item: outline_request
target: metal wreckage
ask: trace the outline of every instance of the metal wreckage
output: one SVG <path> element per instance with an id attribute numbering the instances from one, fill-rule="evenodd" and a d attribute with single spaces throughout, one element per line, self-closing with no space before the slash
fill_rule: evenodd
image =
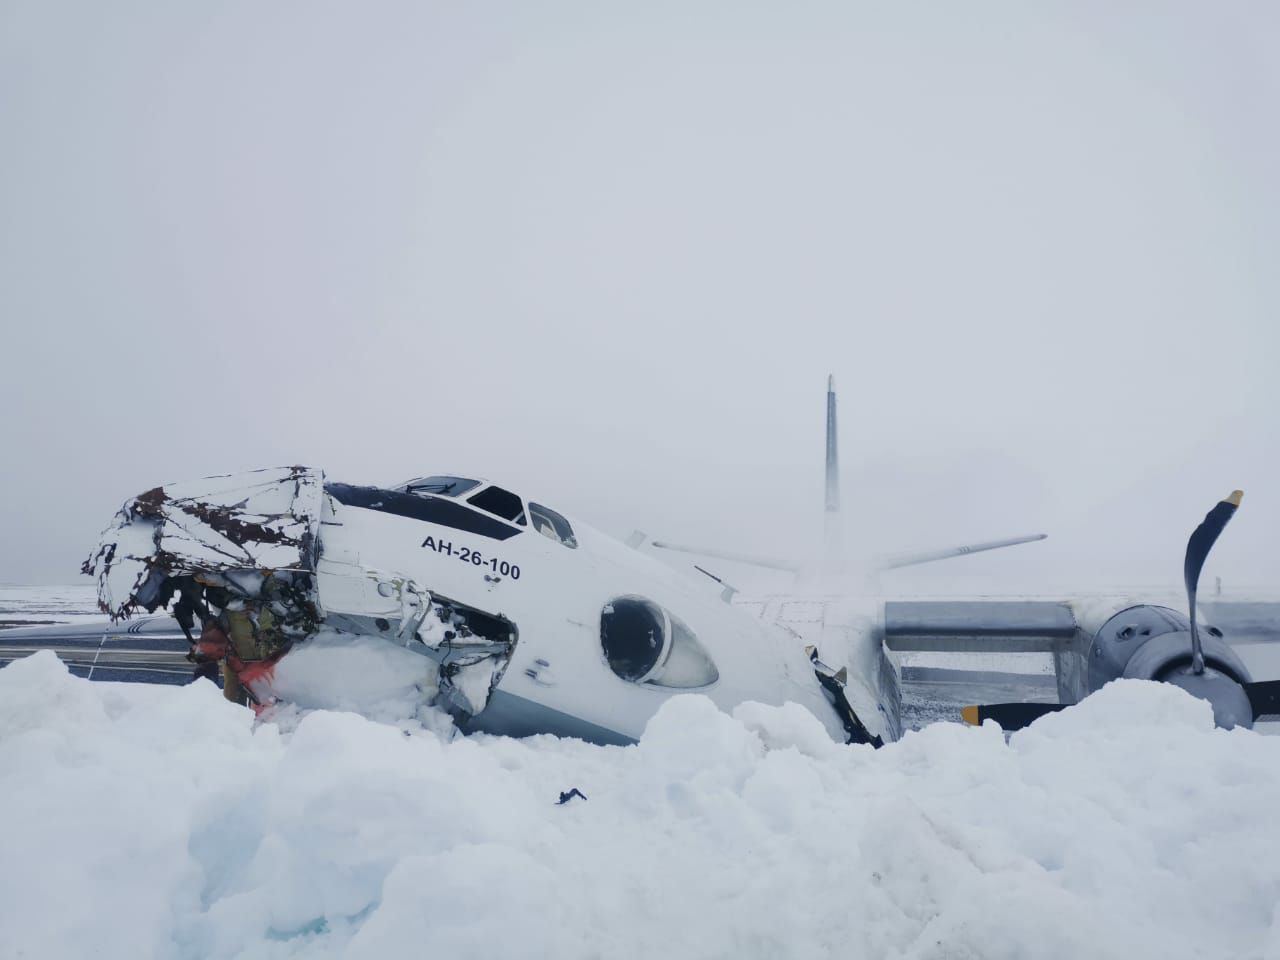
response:
<path id="1" fill-rule="evenodd" d="M 115 620 L 168 607 L 190 643 L 197 676 L 217 677 L 218 663 L 223 663 L 227 698 L 260 706 L 269 700 L 272 668 L 290 649 L 326 631 L 377 637 L 421 654 L 436 666 L 424 675 L 435 680 L 434 702 L 461 719 L 480 713 L 505 669 L 517 638 L 513 623 L 433 594 L 404 576 L 360 566 L 358 548 L 343 543 L 333 490 L 318 469 L 297 466 L 163 485 L 125 502 L 81 571 L 97 581 L 100 609 Z M 322 547 L 321 526 L 330 528 Z"/>

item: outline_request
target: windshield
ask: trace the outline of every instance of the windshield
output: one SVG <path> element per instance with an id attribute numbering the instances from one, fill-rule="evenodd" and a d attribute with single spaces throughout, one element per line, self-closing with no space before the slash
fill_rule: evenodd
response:
<path id="1" fill-rule="evenodd" d="M 410 481 L 396 488 L 407 493 L 436 495 L 440 496 L 455 497 L 472 489 L 479 485 L 479 481 L 475 480 L 450 476 L 431 476 Z"/>
<path id="2" fill-rule="evenodd" d="M 526 524 L 523 503 L 519 496 L 505 489 L 491 485 L 468 499 L 468 503 L 504 519 L 522 525 Z"/>

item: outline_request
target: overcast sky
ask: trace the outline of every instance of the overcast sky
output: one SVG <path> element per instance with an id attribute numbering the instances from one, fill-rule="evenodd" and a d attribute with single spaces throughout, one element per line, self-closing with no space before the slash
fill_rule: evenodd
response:
<path id="1" fill-rule="evenodd" d="M 1215 501 L 1239 485 L 1247 499 L 1211 562 L 1228 583 L 1280 586 L 1280 326 L 1280 57 L 1275 3 L 396 4 L 0 1 L 0 582 L 68 582 L 122 500 L 162 481 L 302 461 L 346 481 L 388 483 L 435 471 L 487 475 L 620 536 L 633 530 L 733 549 L 804 556 L 820 533 L 825 375 L 840 385 L 843 490 L 851 543 L 868 550 L 920 548 L 1044 530 L 1048 542 L 897 575 L 894 583 L 997 591 L 1122 582 L 1178 582 L 1186 535 Z"/>

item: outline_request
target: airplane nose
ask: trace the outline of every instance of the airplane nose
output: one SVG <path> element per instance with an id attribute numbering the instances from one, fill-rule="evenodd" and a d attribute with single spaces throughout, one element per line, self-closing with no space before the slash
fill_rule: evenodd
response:
<path id="1" fill-rule="evenodd" d="M 1236 727 L 1252 728 L 1254 715 L 1249 699 L 1243 686 L 1230 676 L 1206 666 L 1203 673 L 1196 674 L 1190 664 L 1177 668 L 1159 679 L 1180 687 L 1195 696 L 1208 701 L 1212 706 L 1215 724 L 1225 729 Z"/>

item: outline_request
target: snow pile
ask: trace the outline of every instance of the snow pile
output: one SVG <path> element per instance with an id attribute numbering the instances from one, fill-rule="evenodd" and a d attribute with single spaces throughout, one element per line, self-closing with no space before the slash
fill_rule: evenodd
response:
<path id="1" fill-rule="evenodd" d="M 291 651 L 274 666 L 269 687 L 271 694 L 293 706 L 308 710 L 320 709 L 354 711 L 372 719 L 390 722 L 418 715 L 434 727 L 449 723 L 447 715 L 434 710 L 435 718 L 428 718 L 424 703 L 436 693 L 438 675 L 437 666 L 431 659 L 380 638 L 339 633 L 331 630 L 322 630 Z"/>
<path id="2" fill-rule="evenodd" d="M 1212 729 L 1208 706 L 1169 686 L 1124 682 L 1005 741 L 997 729 L 938 724 L 884 749 L 838 746 L 801 708 L 743 705 L 730 718 L 701 696 L 678 697 L 661 710 L 636 748 L 600 748 L 569 741 L 455 737 L 420 726 L 399 728 L 328 710 L 305 714 L 290 735 L 225 702 L 209 683 L 176 688 L 89 683 L 70 676 L 52 654 L 37 654 L 0 672 L 0 957 L 641 957 L 1259 957 L 1280 955 L 1280 739 Z M 554 804 L 572 786 L 590 799 Z"/>

